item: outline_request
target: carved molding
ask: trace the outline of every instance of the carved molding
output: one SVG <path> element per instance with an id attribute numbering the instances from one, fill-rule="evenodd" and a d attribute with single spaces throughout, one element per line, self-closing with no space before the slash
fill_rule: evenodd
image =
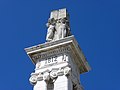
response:
<path id="1" fill-rule="evenodd" d="M 37 81 L 38 76 L 37 78 L 38 74 L 36 73 L 31 73 L 31 78 L 30 76 L 29 80 L 32 85 L 34 85 L 38 82 Z"/>
<path id="2" fill-rule="evenodd" d="M 67 52 L 67 53 L 71 51 L 71 50 L 69 46 L 63 46 L 65 47 L 60 47 L 53 50 L 50 50 L 46 52 L 39 53 L 32 55 L 32 59 L 34 60 L 38 60 L 45 59 L 45 58 L 50 56 L 59 54 Z"/>
<path id="3" fill-rule="evenodd" d="M 68 77 L 70 74 L 71 76 L 71 69 L 70 65 L 68 65 L 63 67 L 57 68 L 52 68 L 52 70 L 46 70 L 42 72 L 38 73 L 32 73 L 30 79 L 29 80 L 32 85 L 34 85 L 38 82 L 37 81 L 45 80 L 44 81 L 48 82 L 49 80 L 53 80 L 57 78 L 59 76 L 60 76 L 64 75 Z"/>

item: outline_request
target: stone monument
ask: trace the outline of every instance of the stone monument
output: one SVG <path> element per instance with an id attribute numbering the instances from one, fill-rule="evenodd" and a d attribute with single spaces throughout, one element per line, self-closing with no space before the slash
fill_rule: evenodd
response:
<path id="1" fill-rule="evenodd" d="M 53 41 L 65 38 L 66 37 L 72 35 L 70 33 L 69 20 L 69 16 L 66 9 L 59 9 L 61 10 L 56 10 L 52 11 L 49 20 L 48 18 L 48 23 L 46 24 L 48 28 L 46 39 L 46 40 L 50 42 L 51 41 Z"/>
<path id="2" fill-rule="evenodd" d="M 27 48 L 25 48 L 25 50 L 33 63 L 35 66 L 35 70 L 31 75 L 30 80 L 29 78 L 30 83 L 34 86 L 33 90 L 83 90 L 83 88 L 80 82 L 80 74 L 87 72 L 91 69 L 90 68 L 82 51 L 80 47 L 75 39 L 73 35 L 71 35 L 70 30 L 69 21 L 69 17 L 68 13 L 66 9 L 58 9 L 60 10 L 55 10 L 51 12 L 50 18 L 48 19 L 48 23 L 46 24 L 48 28 L 47 30 L 46 41 L 45 43 L 34 46 Z"/>

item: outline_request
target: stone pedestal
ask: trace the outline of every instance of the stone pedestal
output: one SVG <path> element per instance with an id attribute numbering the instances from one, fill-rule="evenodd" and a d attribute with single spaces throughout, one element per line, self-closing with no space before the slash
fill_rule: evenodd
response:
<path id="1" fill-rule="evenodd" d="M 36 67 L 35 70 L 35 72 L 31 73 L 30 82 L 30 83 L 34 85 L 34 90 L 83 90 L 81 84 L 80 85 L 80 80 L 79 75 L 83 73 L 87 72 L 91 69 L 90 68 L 77 42 L 74 37 L 75 36 L 71 36 L 55 41 L 47 42 L 43 44 L 38 45 L 31 47 L 25 49 L 32 62 L 33 62 Z"/>

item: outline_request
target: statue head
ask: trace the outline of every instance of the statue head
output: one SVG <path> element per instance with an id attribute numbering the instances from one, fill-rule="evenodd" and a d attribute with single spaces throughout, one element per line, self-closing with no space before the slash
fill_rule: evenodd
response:
<path id="1" fill-rule="evenodd" d="M 53 24 L 55 24 L 55 19 L 53 18 L 49 18 L 48 21 L 48 23 Z"/>
<path id="2" fill-rule="evenodd" d="M 45 25 L 48 27 L 51 25 L 55 25 L 55 19 L 53 18 L 49 18 L 48 21 L 49 22 Z"/>
<path id="3" fill-rule="evenodd" d="M 60 22 L 65 24 L 67 22 L 67 18 L 62 18 L 61 17 Z"/>

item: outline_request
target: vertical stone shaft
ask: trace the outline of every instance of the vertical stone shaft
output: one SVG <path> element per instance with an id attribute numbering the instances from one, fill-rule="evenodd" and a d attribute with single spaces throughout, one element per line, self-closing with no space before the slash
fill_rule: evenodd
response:
<path id="1" fill-rule="evenodd" d="M 28 55 L 35 66 L 35 70 L 32 74 L 31 72 L 31 76 L 29 80 L 32 85 L 34 85 L 34 86 L 33 90 L 83 90 L 82 85 L 81 87 L 80 79 L 79 75 L 83 73 L 87 72 L 91 69 L 90 68 L 86 59 L 80 47 L 74 37 L 74 36 L 69 34 L 70 29 L 69 28 L 69 21 L 67 21 L 68 19 L 67 10 L 65 9 L 59 9 L 61 10 L 53 11 L 51 14 L 50 18 L 48 25 L 47 42 L 42 44 L 41 44 L 31 47 L 25 49 Z M 55 23 L 57 20 L 57 24 Z M 58 32 L 60 33 L 58 35 Z M 61 29 L 61 32 L 59 32 L 60 31 Z M 57 33 L 57 29 L 58 31 Z"/>

